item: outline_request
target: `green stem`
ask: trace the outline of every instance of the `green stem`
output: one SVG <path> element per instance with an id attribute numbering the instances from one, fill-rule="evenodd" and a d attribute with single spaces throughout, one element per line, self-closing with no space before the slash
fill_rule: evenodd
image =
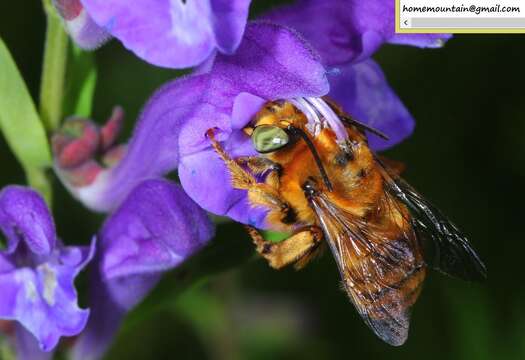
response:
<path id="1" fill-rule="evenodd" d="M 55 131 L 59 126 L 61 121 L 65 78 L 67 59 L 67 53 L 68 37 L 63 28 L 62 21 L 56 12 L 50 0 L 44 0 L 44 7 L 47 17 L 47 25 L 40 93 L 40 115 L 45 126 L 48 131 Z"/>
<path id="2" fill-rule="evenodd" d="M 50 208 L 52 207 L 53 191 L 50 179 L 45 169 L 26 168 L 25 171 L 27 180 L 29 185 L 40 192 L 40 193 L 44 198 L 47 204 Z"/>

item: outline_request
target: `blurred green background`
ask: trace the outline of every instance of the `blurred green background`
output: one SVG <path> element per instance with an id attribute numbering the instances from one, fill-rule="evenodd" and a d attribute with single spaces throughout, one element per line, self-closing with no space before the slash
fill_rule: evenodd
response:
<path id="1" fill-rule="evenodd" d="M 386 154 L 407 164 L 406 178 L 421 192 L 431 199 L 463 229 L 488 266 L 490 279 L 482 284 L 466 283 L 431 272 L 414 311 L 409 341 L 400 348 L 391 347 L 378 340 L 361 321 L 341 289 L 335 263 L 328 253 L 302 271 L 274 271 L 254 255 L 250 240 L 237 223 L 222 224 L 211 247 L 195 257 L 186 267 L 167 276 L 160 287 L 129 317 L 107 359 L 343 359 L 525 359 L 525 279 L 523 267 L 525 250 L 523 189 L 525 174 L 525 37 L 521 35 L 457 35 L 441 50 L 427 50 L 385 45 L 376 56 L 392 85 L 417 120 L 414 136 Z M 126 110 L 128 135 L 144 102 L 159 85 L 181 73 L 147 65 L 114 41 L 95 52 L 98 75 L 93 116 L 98 121 L 105 120 L 114 104 L 121 104 Z M 38 94 L 45 26 L 45 19 L 39 1 L 3 1 L 0 5 L 0 35 L 10 48 L 35 100 Z M 104 219 L 90 213 L 73 200 L 55 180 L 55 213 L 59 234 L 68 242 L 87 242 Z M 0 137 L 0 185 L 24 182 L 21 169 Z M 253 9 L 256 13 L 271 3 L 256 0 Z M 217 272 L 214 276 L 198 276 L 205 271 Z"/>

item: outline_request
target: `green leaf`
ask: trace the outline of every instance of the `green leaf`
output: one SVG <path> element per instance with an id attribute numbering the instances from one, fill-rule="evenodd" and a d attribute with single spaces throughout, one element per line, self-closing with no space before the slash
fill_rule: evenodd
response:
<path id="1" fill-rule="evenodd" d="M 4 135 L 9 146 L 24 169 L 30 185 L 41 192 L 49 202 L 51 194 L 51 189 L 44 172 L 52 163 L 50 150 L 46 134 L 25 83 L 6 45 L 0 37 L 0 130 Z"/>
<path id="2" fill-rule="evenodd" d="M 73 44 L 70 47 L 70 53 L 67 70 L 66 81 L 66 87 L 64 105 L 64 112 L 66 116 L 73 115 L 86 118 L 91 117 L 92 106 L 97 78 L 97 72 L 93 53 L 84 51 Z"/>

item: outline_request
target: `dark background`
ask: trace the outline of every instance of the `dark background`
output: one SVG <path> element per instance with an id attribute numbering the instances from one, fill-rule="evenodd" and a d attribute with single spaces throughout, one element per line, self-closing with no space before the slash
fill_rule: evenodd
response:
<path id="1" fill-rule="evenodd" d="M 182 272 L 168 275 L 162 286 L 130 317 L 107 359 L 175 358 L 180 359 L 319 359 L 361 358 L 376 359 L 525 359 L 524 232 L 523 187 L 525 171 L 525 92 L 525 37 L 521 35 L 456 35 L 442 50 L 425 50 L 396 46 L 384 46 L 376 56 L 392 85 L 417 120 L 414 136 L 386 154 L 407 164 L 406 178 L 437 205 L 463 229 L 488 266 L 490 278 L 484 284 L 467 283 L 432 272 L 428 276 L 424 290 L 415 308 L 409 341 L 400 348 L 391 347 L 378 340 L 361 321 L 339 286 L 339 278 L 334 261 L 328 253 L 299 273 L 292 270 L 274 271 L 254 255 L 250 241 L 238 224 L 221 224 L 212 247 L 192 260 L 189 275 Z M 113 41 L 96 52 L 98 78 L 93 115 L 97 121 L 104 121 L 115 104 L 123 105 L 127 113 L 128 132 L 147 97 L 162 83 L 181 74 L 177 71 L 156 68 L 145 63 Z M 4 2 L 0 3 L 0 35 L 10 48 L 35 100 L 38 96 L 45 23 L 39 1 Z M 55 213 L 59 234 L 69 243 L 87 242 L 104 219 L 90 213 L 73 200 L 55 180 Z M 0 186 L 24 181 L 21 169 L 0 137 Z M 213 268 L 217 275 L 203 277 L 191 276 L 204 268 Z M 261 10 L 260 1 L 255 1 L 254 10 Z"/>

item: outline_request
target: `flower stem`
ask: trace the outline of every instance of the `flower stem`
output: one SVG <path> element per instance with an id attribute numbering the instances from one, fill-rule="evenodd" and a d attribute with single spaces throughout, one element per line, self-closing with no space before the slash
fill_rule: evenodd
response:
<path id="1" fill-rule="evenodd" d="M 62 113 L 64 87 L 67 59 L 67 53 L 68 37 L 64 30 L 60 18 L 50 0 L 43 0 L 43 4 L 47 19 L 47 24 L 42 75 L 40 91 L 40 115 L 45 126 L 48 131 L 53 131 L 57 129 L 60 124 Z"/>

